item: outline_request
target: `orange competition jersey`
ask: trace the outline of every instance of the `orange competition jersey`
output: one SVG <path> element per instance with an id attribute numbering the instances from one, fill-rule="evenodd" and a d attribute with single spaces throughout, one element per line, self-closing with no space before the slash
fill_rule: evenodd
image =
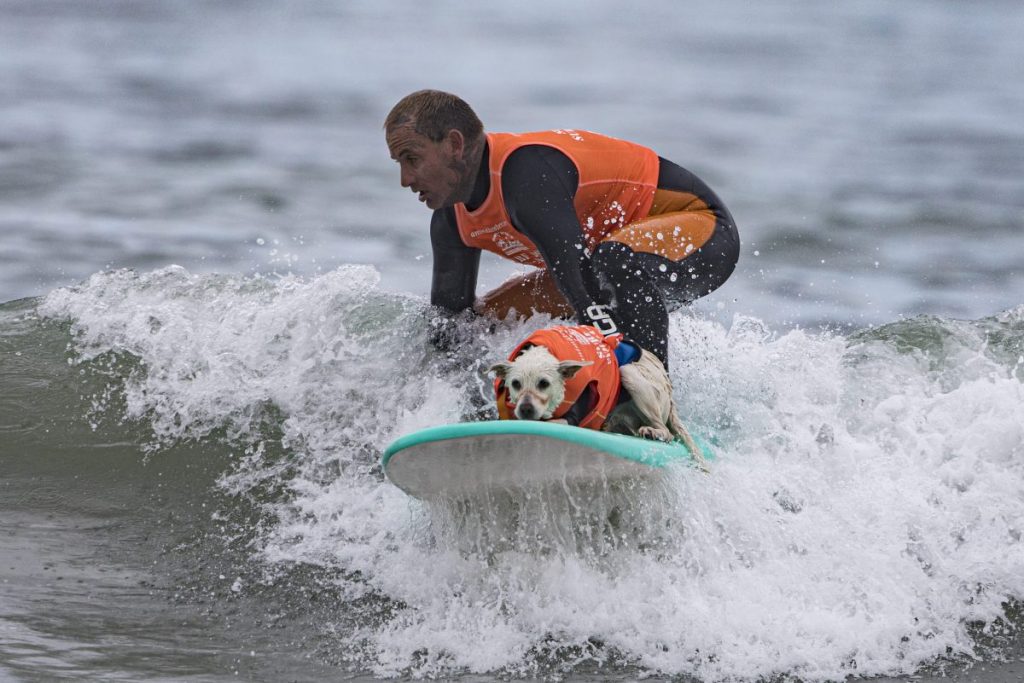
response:
<path id="1" fill-rule="evenodd" d="M 559 326 L 538 330 L 513 350 L 508 361 L 513 361 L 525 346 L 543 346 L 560 361 L 571 360 L 590 361 L 591 365 L 583 367 L 571 378 L 566 381 L 564 399 L 553 414 L 553 418 L 561 418 L 580 397 L 587 385 L 593 385 L 595 400 L 578 426 L 599 430 L 618 400 L 620 389 L 620 373 L 614 350 L 622 337 L 621 333 L 605 337 L 593 326 L 582 325 L 578 326 Z M 508 401 L 508 391 L 499 378 L 495 383 L 498 412 L 501 419 L 514 419 L 514 406 Z"/>
<path id="2" fill-rule="evenodd" d="M 471 213 L 462 202 L 454 207 L 461 240 L 468 246 L 484 249 L 518 262 L 543 268 L 546 264 L 534 243 L 512 225 L 505 206 L 501 186 L 501 170 L 508 156 L 521 146 L 540 145 L 552 147 L 565 154 L 577 167 L 579 182 L 574 203 L 588 249 L 592 249 L 610 233 L 634 221 L 647 217 L 653 202 L 659 171 L 659 160 L 654 151 L 636 144 L 586 131 L 556 130 L 520 134 L 488 133 L 490 190 L 483 204 Z"/>

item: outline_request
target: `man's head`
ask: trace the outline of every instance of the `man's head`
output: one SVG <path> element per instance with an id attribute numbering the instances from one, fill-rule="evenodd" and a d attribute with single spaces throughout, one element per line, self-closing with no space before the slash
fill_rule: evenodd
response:
<path id="1" fill-rule="evenodd" d="M 467 103 L 455 95 L 435 90 L 421 90 L 408 95 L 398 102 L 387 116 L 384 127 L 391 157 L 400 164 L 400 182 L 403 187 L 410 187 L 429 208 L 434 209 L 450 206 L 467 200 L 472 189 L 484 141 L 483 125 Z"/>

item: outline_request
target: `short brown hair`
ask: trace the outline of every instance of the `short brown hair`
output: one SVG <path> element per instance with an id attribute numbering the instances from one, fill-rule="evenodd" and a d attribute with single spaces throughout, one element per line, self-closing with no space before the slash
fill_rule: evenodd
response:
<path id="1" fill-rule="evenodd" d="M 459 130 L 468 141 L 475 142 L 483 135 L 483 124 L 469 105 L 459 97 L 450 93 L 428 89 L 411 93 L 400 100 L 389 113 L 384 124 L 385 131 L 390 131 L 396 127 L 411 123 L 418 134 L 423 135 L 434 142 L 440 142 L 451 129 Z"/>

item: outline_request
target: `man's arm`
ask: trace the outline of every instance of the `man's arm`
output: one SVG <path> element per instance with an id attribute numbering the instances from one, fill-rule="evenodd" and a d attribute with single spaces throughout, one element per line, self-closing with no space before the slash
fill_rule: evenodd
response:
<path id="1" fill-rule="evenodd" d="M 431 291 L 431 304 L 455 312 L 459 312 L 470 307 L 474 304 L 480 257 L 480 250 L 465 245 L 460 239 L 453 208 L 445 208 L 434 211 L 430 230 L 433 255 L 433 271 Z"/>
<path id="2" fill-rule="evenodd" d="M 501 180 L 505 205 L 514 226 L 530 238 L 541 253 L 560 290 L 575 310 L 579 322 L 586 324 L 596 323 L 587 310 L 598 302 L 599 289 L 591 272 L 583 234 L 573 203 L 579 180 L 577 168 L 568 157 L 554 148 L 529 144 L 514 151 L 503 165 Z"/>

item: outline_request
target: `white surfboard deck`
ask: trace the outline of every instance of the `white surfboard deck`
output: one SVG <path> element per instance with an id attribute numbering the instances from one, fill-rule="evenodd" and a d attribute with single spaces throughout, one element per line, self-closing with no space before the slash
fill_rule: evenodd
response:
<path id="1" fill-rule="evenodd" d="M 496 489 L 507 490 L 580 483 L 600 483 L 642 479 L 656 475 L 669 465 L 694 462 L 688 449 L 680 442 L 665 443 L 546 422 L 506 420 L 454 424 L 425 429 L 400 437 L 388 447 L 382 459 L 382 466 L 389 480 L 411 496 L 422 499 L 469 496 Z M 713 458 L 712 452 L 705 442 L 695 438 L 705 460 Z"/>

